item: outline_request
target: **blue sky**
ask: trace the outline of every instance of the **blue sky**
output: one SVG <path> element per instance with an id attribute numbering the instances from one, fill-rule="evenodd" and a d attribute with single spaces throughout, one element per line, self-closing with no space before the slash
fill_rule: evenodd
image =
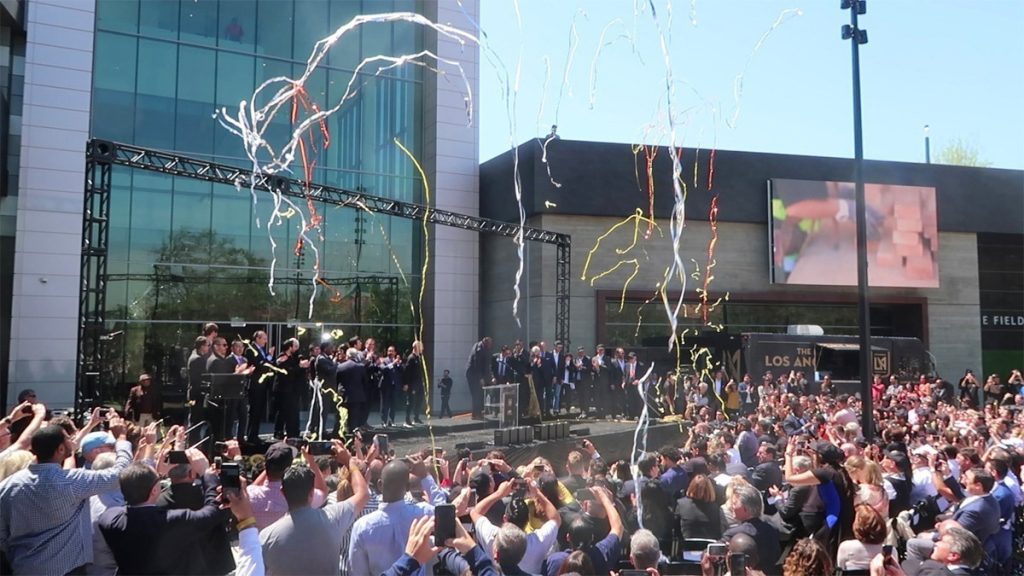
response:
<path id="1" fill-rule="evenodd" d="M 845 157 L 853 156 L 850 42 L 840 40 L 840 27 L 849 20 L 849 13 L 839 9 L 839 0 L 677 0 L 670 3 L 673 11 L 671 62 L 676 87 L 673 106 L 678 118 L 677 140 L 683 146 Z M 860 24 L 869 34 L 869 43 L 861 47 L 861 62 L 865 156 L 870 159 L 924 161 L 923 126 L 929 123 L 933 153 L 957 137 L 972 144 L 995 167 L 1024 169 L 1024 0 L 873 0 Z M 667 144 L 665 64 L 650 11 L 634 14 L 633 0 L 519 0 L 523 28 L 517 26 L 513 0 L 481 0 L 481 23 L 490 47 L 513 77 L 520 49 L 522 62 L 515 118 L 517 141 L 545 135 L 556 120 L 563 139 Z M 484 161 L 509 149 L 509 128 L 499 77 L 503 73 L 482 57 L 477 103 L 481 134 L 480 157 Z M 574 18 L 579 41 L 566 86 L 562 87 Z M 757 43 L 787 9 L 797 9 L 765 38 L 757 51 Z M 669 3 L 653 0 L 664 28 Z M 594 57 L 604 27 L 609 26 L 599 59 Z M 742 92 L 737 99 L 734 88 L 737 76 L 742 74 Z M 544 57 L 551 63 L 546 92 Z M 592 109 L 590 83 L 596 83 Z"/>

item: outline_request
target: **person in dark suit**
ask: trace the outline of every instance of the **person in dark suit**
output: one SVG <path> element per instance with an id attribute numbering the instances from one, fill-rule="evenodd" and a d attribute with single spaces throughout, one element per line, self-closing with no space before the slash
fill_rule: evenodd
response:
<path id="1" fill-rule="evenodd" d="M 339 419 L 336 406 L 336 397 L 329 390 L 337 394 L 337 375 L 338 365 L 334 358 L 334 344 L 328 341 L 323 343 L 320 348 L 320 353 L 316 356 L 313 366 L 313 373 L 314 381 L 319 383 L 321 393 L 318 397 L 315 393 L 308 431 L 321 435 L 320 424 L 332 415 L 334 422 L 331 428 L 331 435 L 337 435 L 340 428 Z"/>
<path id="2" fill-rule="evenodd" d="M 554 386 L 556 382 L 556 378 L 557 364 L 554 355 L 546 349 L 546 343 L 542 341 L 537 344 L 540 349 L 539 382 L 534 382 L 537 387 L 541 410 L 546 417 L 550 418 L 552 407 L 554 400 Z"/>
<path id="3" fill-rule="evenodd" d="M 492 381 L 497 385 L 503 385 L 512 382 L 515 376 L 511 361 L 511 350 L 508 345 L 503 345 L 499 353 L 494 355 L 492 358 L 490 366 L 492 377 Z"/>
<path id="4" fill-rule="evenodd" d="M 483 420 L 484 392 L 483 387 L 491 382 L 490 365 L 490 358 L 492 342 L 491 337 L 485 337 L 480 341 L 474 344 L 468 359 L 466 369 L 466 377 L 468 386 L 472 399 L 472 419 L 477 420 Z"/>
<path id="5" fill-rule="evenodd" d="M 757 452 L 758 464 L 752 471 L 750 475 L 751 483 L 759 490 L 766 493 L 770 487 L 781 487 L 783 483 L 783 474 L 777 460 L 777 450 L 775 446 L 771 444 L 765 443 L 760 445 Z"/>
<path id="6" fill-rule="evenodd" d="M 525 348 L 520 340 L 516 340 L 508 359 L 514 373 L 514 381 L 519 384 L 518 393 L 519 415 L 521 419 L 528 415 L 531 393 L 530 394 L 528 374 L 530 373 L 530 357 L 529 350 Z"/>
<path id="7" fill-rule="evenodd" d="M 424 371 L 422 362 L 423 344 L 419 341 L 414 341 L 412 345 L 412 351 L 407 358 L 402 374 L 403 378 L 403 390 L 406 396 L 406 410 L 405 427 L 410 428 L 417 424 L 422 424 L 420 417 L 424 399 Z"/>
<path id="8" fill-rule="evenodd" d="M 200 511 L 205 505 L 205 496 L 202 483 L 197 482 L 199 478 L 191 464 L 179 464 L 173 466 L 167 473 L 171 485 L 164 487 L 154 506 L 168 510 L 183 510 Z M 215 525 L 199 545 L 205 567 L 195 574 L 219 574 L 231 572 L 236 567 L 224 525 Z"/>
<path id="9" fill-rule="evenodd" d="M 574 364 L 574 382 L 576 390 L 576 401 L 580 410 L 579 420 L 587 418 L 590 408 L 594 404 L 593 399 L 593 367 L 591 358 L 586 355 L 585 350 L 582 346 L 577 349 L 577 353 L 573 360 Z"/>
<path id="10" fill-rule="evenodd" d="M 563 402 L 562 398 L 565 393 L 563 386 L 565 373 L 566 361 L 564 347 L 562 341 L 556 341 L 554 345 L 554 349 L 551 353 L 551 359 L 554 366 L 553 373 L 550 403 L 552 413 L 557 414 L 561 409 Z"/>
<path id="11" fill-rule="evenodd" d="M 203 507 L 196 511 L 185 509 L 171 510 L 154 506 L 161 494 L 159 476 L 152 466 L 135 462 L 120 472 L 120 487 L 127 505 L 107 509 L 99 518 L 98 526 L 112 552 L 121 574 L 194 574 L 202 572 L 199 564 L 204 562 L 203 554 L 191 554 L 186 551 L 197 549 L 215 527 L 223 525 L 225 518 L 216 501 L 217 476 L 209 472 L 203 479 L 204 497 Z"/>
<path id="12" fill-rule="evenodd" d="M 301 358 L 299 354 L 300 349 L 299 340 L 292 338 L 285 341 L 282 345 L 282 354 L 277 359 L 277 367 L 286 372 L 277 376 L 275 384 L 275 397 L 277 405 L 277 414 L 275 420 L 274 435 L 277 440 L 285 437 L 294 438 L 299 437 L 299 422 L 300 402 L 303 392 L 307 385 L 305 376 L 309 363 L 308 359 Z"/>
<path id="13" fill-rule="evenodd" d="M 187 398 L 189 402 L 188 419 L 188 427 L 203 420 L 204 408 L 203 382 L 206 371 L 206 364 L 210 349 L 210 343 L 205 336 L 199 336 L 195 339 L 193 349 L 187 361 L 188 383 Z M 189 440 L 190 445 L 202 438 L 202 429 L 196 429 L 191 434 Z"/>
<path id="14" fill-rule="evenodd" d="M 381 358 L 377 365 L 377 369 L 380 375 L 380 410 L 382 426 L 387 427 L 394 426 L 396 410 L 396 403 L 402 379 L 403 363 L 394 346 L 388 346 L 385 357 Z"/>
<path id="15" fill-rule="evenodd" d="M 232 402 L 236 404 L 240 401 L 240 396 L 231 399 L 218 397 L 215 401 L 221 406 L 208 409 L 207 418 L 211 424 L 213 439 L 217 441 L 235 437 L 235 417 L 238 408 Z M 206 370 L 207 374 L 229 377 L 235 374 L 239 374 L 235 378 L 240 379 L 245 377 L 241 373 L 248 364 L 239 364 L 231 354 L 226 339 L 218 336 L 213 342 L 212 353 L 207 357 Z"/>
<path id="16" fill-rule="evenodd" d="M 794 400 L 789 404 L 790 412 L 783 422 L 783 427 L 788 437 L 794 437 L 805 431 L 808 423 L 803 417 L 803 409 L 798 400 Z"/>
<path id="17" fill-rule="evenodd" d="M 256 331 L 251 342 L 246 346 L 245 355 L 248 364 L 254 368 L 250 376 L 248 395 L 248 419 L 246 433 L 246 438 L 249 443 L 255 444 L 259 442 L 259 432 L 260 426 L 267 414 L 267 403 L 268 389 L 272 387 L 276 367 L 273 356 L 274 350 L 271 346 L 268 350 L 268 337 L 265 331 Z"/>
<path id="18" fill-rule="evenodd" d="M 339 365 L 337 375 L 339 388 L 344 391 L 345 405 L 348 411 L 348 417 L 346 425 L 347 430 L 350 434 L 357 430 L 366 426 L 368 414 L 368 396 L 367 391 L 369 380 L 366 367 L 362 360 L 360 351 L 354 348 L 349 348 L 346 353 L 348 359 Z"/>
<path id="19" fill-rule="evenodd" d="M 626 413 L 627 417 L 634 419 L 639 418 L 643 409 L 645 398 L 644 391 L 640 381 L 643 377 L 645 372 L 645 368 L 643 364 L 639 362 L 635 352 L 630 352 L 623 369 L 623 393 L 625 401 Z"/>
<path id="20" fill-rule="evenodd" d="M 723 510 L 717 503 L 716 491 L 713 483 L 707 476 L 700 474 L 692 479 L 683 497 L 678 500 L 676 507 L 676 514 L 679 518 L 682 535 L 684 539 L 694 539 L 698 538 L 716 540 L 720 538 L 727 525 Z"/>
<path id="21" fill-rule="evenodd" d="M 595 353 L 591 359 L 593 389 L 592 387 L 595 411 L 595 416 L 599 418 L 605 418 L 609 413 L 609 400 L 611 380 L 611 372 L 610 361 L 605 352 L 605 348 L 602 344 L 598 344 L 595 349 Z"/>
<path id="22" fill-rule="evenodd" d="M 616 348 L 614 356 L 609 362 L 609 375 L 607 405 L 608 410 L 607 414 L 613 418 L 617 418 L 620 414 L 624 414 L 626 406 L 623 392 L 626 362 L 625 351 L 621 348 Z"/>

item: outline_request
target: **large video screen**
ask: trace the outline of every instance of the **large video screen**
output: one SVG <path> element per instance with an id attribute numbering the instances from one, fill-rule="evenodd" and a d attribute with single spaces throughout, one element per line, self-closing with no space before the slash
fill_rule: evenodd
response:
<path id="1" fill-rule="evenodd" d="M 847 182 L 771 179 L 769 183 L 770 243 L 772 281 L 776 283 L 810 285 L 857 285 L 855 184 Z M 869 286 L 934 288 L 939 286 L 936 198 L 935 188 L 882 184 L 865 184 Z"/>

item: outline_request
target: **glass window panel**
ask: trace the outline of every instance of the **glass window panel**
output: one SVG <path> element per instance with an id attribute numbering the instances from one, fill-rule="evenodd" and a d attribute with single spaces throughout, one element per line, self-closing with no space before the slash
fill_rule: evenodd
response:
<path id="1" fill-rule="evenodd" d="M 253 57 L 218 51 L 217 59 L 216 100 L 218 108 L 226 107 L 228 114 L 234 116 L 238 115 L 240 102 L 251 98 L 253 90 L 254 61 Z M 214 130 L 215 146 L 215 153 L 219 156 L 236 161 L 246 156 L 240 139 L 219 126 Z"/>
<path id="2" fill-rule="evenodd" d="M 360 61 L 360 38 L 365 30 L 377 31 L 387 25 L 375 24 L 365 24 L 347 32 L 342 38 L 331 50 L 328 56 L 329 63 L 332 68 L 341 68 L 352 71 Z M 361 13 L 372 13 L 369 11 L 361 10 L 358 2 L 332 2 L 331 9 L 329 34 L 349 23 L 353 18 Z"/>
<path id="3" fill-rule="evenodd" d="M 177 81 L 177 60 L 177 46 L 171 43 L 145 39 L 141 39 L 139 45 L 139 56 L 137 90 L 141 94 L 174 98 Z"/>
<path id="4" fill-rule="evenodd" d="M 133 33 L 138 33 L 139 7 L 139 0 L 99 0 L 96 5 L 97 17 L 97 29 L 112 30 Z"/>
<path id="5" fill-rule="evenodd" d="M 218 36 L 217 7 L 218 2 L 214 0 L 182 0 L 180 12 L 180 40 L 187 42 L 208 45 L 215 45 Z"/>
<path id="6" fill-rule="evenodd" d="M 145 39 L 140 39 L 139 46 L 137 92 L 135 118 L 136 125 L 134 143 L 143 146 L 165 149 L 173 149 L 174 141 L 175 115 L 175 93 L 177 74 L 177 46 L 170 43 Z"/>
<path id="7" fill-rule="evenodd" d="M 94 137 L 126 142 L 133 141 L 134 124 L 137 42 L 136 38 L 102 32 L 98 32 L 96 38 L 96 47 L 92 123 L 92 129 Z"/>
<path id="8" fill-rule="evenodd" d="M 420 271 L 413 268 L 413 236 L 420 231 L 421 222 L 411 220 L 389 217 L 390 225 L 391 246 L 400 266 L 401 271 L 407 274 Z M 389 271 L 395 274 L 399 273 L 399 267 L 389 259 Z"/>
<path id="9" fill-rule="evenodd" d="M 174 182 L 173 210 L 172 215 L 172 236 L 176 254 L 175 261 L 182 262 L 205 263 L 209 261 L 212 242 L 211 217 L 211 183 L 184 178 L 176 178 Z"/>
<path id="10" fill-rule="evenodd" d="M 146 0 L 140 2 L 139 15 L 139 33 L 144 36 L 172 39 L 177 39 L 179 20 L 179 0 Z"/>
<path id="11" fill-rule="evenodd" d="M 216 233 L 216 244 L 248 251 L 250 244 L 250 230 L 253 222 L 251 210 L 252 202 L 248 190 L 244 189 L 240 191 L 231 186 L 220 184 L 215 184 L 213 190 L 211 227 Z"/>
<path id="12" fill-rule="evenodd" d="M 190 79 L 177 84 L 176 143 L 175 149 L 187 154 L 207 155 L 213 152 L 214 129 L 222 129 L 213 118 L 215 97 L 216 59 L 214 50 L 184 46 L 180 46 L 178 69 L 179 77 Z"/>
<path id="13" fill-rule="evenodd" d="M 258 3 L 256 49 L 257 53 L 289 59 L 292 57 L 292 30 L 293 8 L 297 3 L 290 0 L 262 0 Z"/>
<path id="14" fill-rule="evenodd" d="M 161 250 L 166 247 L 170 237 L 171 223 L 171 178 L 160 174 L 142 171 L 134 171 L 133 178 L 131 212 L 130 257 L 132 261 L 152 262 L 158 261 Z"/>
<path id="15" fill-rule="evenodd" d="M 361 157 L 362 126 L 363 116 L 362 111 L 363 97 L 361 92 L 355 92 L 339 110 L 328 119 L 328 129 L 334 143 L 326 152 L 326 166 L 357 171 L 362 168 Z M 335 107 L 342 99 L 352 75 L 348 72 L 329 70 L 328 75 L 328 101 Z M 354 187 L 355 183 L 344 185 L 339 181 L 334 184 L 345 187 Z M 329 175 L 329 177 L 344 178 L 337 175 Z"/>
<path id="16" fill-rule="evenodd" d="M 112 279 L 107 282 L 106 305 L 106 314 L 108 319 L 114 320 L 127 318 L 129 314 L 127 297 L 128 279 Z M 108 269 L 108 274 L 116 274 Z"/>
<path id="17" fill-rule="evenodd" d="M 108 267 L 112 267 L 112 263 L 127 261 L 129 254 L 131 203 L 131 170 L 121 168 L 112 170 L 109 219 L 108 256 L 109 260 Z M 109 273 L 114 273 L 111 269 Z"/>
<path id="18" fill-rule="evenodd" d="M 220 45 L 231 49 L 243 50 L 248 52 L 253 50 L 256 32 L 256 2 L 252 0 L 221 0 L 219 4 L 220 12 L 219 22 L 220 28 Z M 284 26 L 283 22 L 278 22 L 278 27 Z"/>
<path id="19" fill-rule="evenodd" d="M 328 0 L 304 0 L 295 4 L 294 38 L 293 47 L 294 60 L 305 62 L 312 52 L 315 43 L 328 35 Z"/>
<path id="20" fill-rule="evenodd" d="M 135 38 L 118 34 L 99 32 L 96 37 L 95 53 L 94 86 L 103 89 L 131 92 L 135 90 L 136 82 L 136 66 L 137 42 Z"/>
<path id="21" fill-rule="evenodd" d="M 397 55 L 392 46 L 392 34 L 395 26 L 416 26 L 403 22 L 389 24 L 368 24 L 360 38 L 362 59 L 369 58 L 378 55 L 388 55 L 393 56 Z M 393 1 L 376 1 L 372 2 L 368 1 L 364 3 L 363 13 L 382 13 L 391 12 L 393 8 Z M 364 70 L 373 75 L 378 65 L 371 65 Z M 394 71 L 388 71 L 387 74 L 392 75 Z"/>

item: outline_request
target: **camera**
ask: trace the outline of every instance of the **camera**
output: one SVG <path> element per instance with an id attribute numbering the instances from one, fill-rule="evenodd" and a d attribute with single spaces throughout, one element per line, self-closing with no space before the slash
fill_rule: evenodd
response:
<path id="1" fill-rule="evenodd" d="M 228 462 L 220 464 L 219 475 L 220 482 L 224 490 L 240 490 L 241 486 L 241 469 L 239 464 L 234 462 Z"/>
<path id="2" fill-rule="evenodd" d="M 706 553 L 707 555 L 713 557 L 724 557 L 728 552 L 728 548 L 727 544 L 721 543 L 712 543 L 707 546 Z"/>
<path id="3" fill-rule="evenodd" d="M 309 454 L 313 456 L 330 455 L 333 453 L 333 443 L 329 441 L 313 441 L 307 443 Z"/>

